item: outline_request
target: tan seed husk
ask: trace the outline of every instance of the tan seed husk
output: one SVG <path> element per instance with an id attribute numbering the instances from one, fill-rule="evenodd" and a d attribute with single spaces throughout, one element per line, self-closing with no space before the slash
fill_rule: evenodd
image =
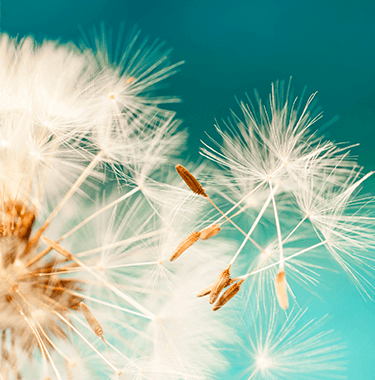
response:
<path id="1" fill-rule="evenodd" d="M 102 337 L 103 335 L 103 330 L 101 326 L 89 309 L 83 302 L 80 302 L 80 304 L 81 310 L 86 320 L 90 326 L 91 328 L 98 337 Z"/>
<path id="2" fill-rule="evenodd" d="M 214 284 L 212 284 L 199 291 L 196 295 L 198 297 L 203 297 L 211 293 L 212 289 L 212 288 Z"/>
<path id="3" fill-rule="evenodd" d="M 170 261 L 174 261 L 176 259 L 198 240 L 200 236 L 200 232 L 198 231 L 194 231 L 177 246 L 170 259 Z"/>
<path id="4" fill-rule="evenodd" d="M 202 240 L 206 240 L 212 237 L 217 235 L 220 231 L 221 230 L 219 225 L 214 224 L 214 225 L 209 226 L 202 230 L 200 235 L 200 239 Z"/>
<path id="5" fill-rule="evenodd" d="M 286 278 L 284 270 L 280 270 L 275 280 L 275 286 L 277 299 L 279 304 L 282 309 L 286 310 L 289 306 L 287 290 L 287 285 Z"/>
<path id="6" fill-rule="evenodd" d="M 214 284 L 212 284 L 199 291 L 196 296 L 198 297 L 202 297 L 207 295 L 211 293 L 212 289 Z M 232 284 L 237 279 L 229 279 L 229 280 L 226 286 L 224 287 L 226 287 Z"/>
<path id="7" fill-rule="evenodd" d="M 204 196 L 204 197 L 208 198 L 207 194 L 206 194 L 204 189 L 202 186 L 194 176 L 185 168 L 181 165 L 176 165 L 175 167 L 178 173 L 185 182 L 189 187 L 195 194 Z"/>
<path id="8" fill-rule="evenodd" d="M 231 285 L 222 295 L 216 303 L 213 308 L 213 312 L 218 310 L 223 306 L 239 292 L 241 284 L 243 283 L 244 279 L 241 280 Z"/>
<path id="9" fill-rule="evenodd" d="M 227 285 L 230 280 L 230 269 L 231 265 L 230 265 L 220 273 L 213 285 L 212 288 L 210 295 L 209 303 L 211 304 L 215 302 L 219 295 L 222 290 Z"/>
<path id="10" fill-rule="evenodd" d="M 130 84 L 134 82 L 136 78 L 134 77 L 128 77 L 125 82 L 126 85 Z"/>

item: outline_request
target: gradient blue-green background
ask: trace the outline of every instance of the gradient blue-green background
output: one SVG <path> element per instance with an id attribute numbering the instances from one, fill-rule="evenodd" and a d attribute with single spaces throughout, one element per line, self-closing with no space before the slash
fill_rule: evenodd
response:
<path id="1" fill-rule="evenodd" d="M 174 108 L 190 130 L 190 156 L 196 158 L 200 139 L 205 138 L 204 131 L 213 134 L 214 118 L 227 117 L 229 108 L 238 109 L 234 96 L 242 98 L 256 86 L 263 98 L 267 96 L 272 80 L 293 78 L 294 88 L 298 94 L 306 84 L 309 93 L 317 91 L 319 103 L 323 108 L 326 122 L 339 115 L 339 120 L 326 130 L 330 138 L 339 141 L 361 144 L 355 151 L 366 172 L 375 169 L 374 143 L 375 137 L 375 1 L 294 1 L 272 0 L 250 1 L 196 0 L 182 1 L 112 0 L 108 1 L 98 0 L 12 1 L 1 1 L 1 29 L 13 35 L 32 34 L 37 37 L 77 41 L 80 36 L 78 24 L 86 31 L 102 22 L 116 30 L 124 20 L 129 28 L 137 24 L 147 36 L 164 40 L 174 49 L 173 61 L 187 61 L 179 74 L 169 80 L 169 93 L 181 96 L 184 102 Z M 375 303 L 364 301 L 346 277 L 330 274 L 330 279 L 321 288 L 322 301 L 315 300 L 310 312 L 320 315 L 333 314 L 327 328 L 334 328 L 348 344 L 348 380 L 375 380 Z M 366 186 L 368 191 L 373 191 L 375 180 L 369 180 Z M 308 306 L 310 298 L 300 304 Z"/>

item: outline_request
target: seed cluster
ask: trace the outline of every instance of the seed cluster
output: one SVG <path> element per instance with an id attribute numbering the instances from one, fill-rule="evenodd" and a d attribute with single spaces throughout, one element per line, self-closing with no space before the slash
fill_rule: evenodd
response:
<path id="1" fill-rule="evenodd" d="M 16 364 L 14 355 L 9 355 L 5 342 L 6 336 L 10 336 L 12 349 L 17 345 L 31 357 L 37 348 L 43 353 L 52 348 L 51 337 L 54 336 L 61 339 L 66 339 L 66 334 L 61 327 L 55 314 L 66 315 L 73 310 L 78 310 L 81 300 L 75 293 L 82 290 L 80 281 L 75 279 L 60 278 L 58 273 L 63 273 L 75 266 L 65 259 L 39 260 L 30 265 L 31 260 L 38 254 L 38 244 L 27 250 L 35 219 L 35 213 L 19 202 L 7 201 L 1 209 L 0 244 L 1 255 L 0 272 L 0 317 L 3 341 L 2 348 L 3 367 L 7 362 L 17 379 L 21 378 Z"/>

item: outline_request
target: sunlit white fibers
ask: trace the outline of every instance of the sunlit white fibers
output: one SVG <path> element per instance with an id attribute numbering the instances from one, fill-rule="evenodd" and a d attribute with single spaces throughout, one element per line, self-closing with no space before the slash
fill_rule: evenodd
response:
<path id="1" fill-rule="evenodd" d="M 302 310 L 291 309 L 287 315 L 277 307 L 275 301 L 270 300 L 271 307 L 266 311 L 259 309 L 256 316 L 248 305 L 244 318 L 246 339 L 244 343 L 244 359 L 247 368 L 243 371 L 247 374 L 245 379 L 257 380 L 266 379 L 278 380 L 283 379 L 324 379 L 329 378 L 342 379 L 345 368 L 343 358 L 345 351 L 345 345 L 330 331 L 323 331 L 322 327 L 327 318 L 315 319 L 308 319 L 308 309 Z"/>
<path id="2" fill-rule="evenodd" d="M 270 357 L 268 356 L 266 351 L 262 352 L 259 352 L 256 356 L 256 368 L 262 371 L 270 367 L 272 367 L 272 361 Z"/>

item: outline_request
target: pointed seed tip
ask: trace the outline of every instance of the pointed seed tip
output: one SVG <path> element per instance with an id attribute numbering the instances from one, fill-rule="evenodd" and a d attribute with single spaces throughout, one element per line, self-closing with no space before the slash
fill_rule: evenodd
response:
<path id="1" fill-rule="evenodd" d="M 194 175 L 181 165 L 177 164 L 175 167 L 177 171 L 180 176 L 184 181 L 186 184 L 195 194 L 204 196 L 204 197 L 208 198 L 207 194 L 206 194 L 204 189 L 202 186 L 194 176 Z"/>
<path id="2" fill-rule="evenodd" d="M 212 289 L 213 284 L 212 284 L 208 286 L 203 289 L 196 294 L 197 297 L 202 297 L 210 294 Z"/>

